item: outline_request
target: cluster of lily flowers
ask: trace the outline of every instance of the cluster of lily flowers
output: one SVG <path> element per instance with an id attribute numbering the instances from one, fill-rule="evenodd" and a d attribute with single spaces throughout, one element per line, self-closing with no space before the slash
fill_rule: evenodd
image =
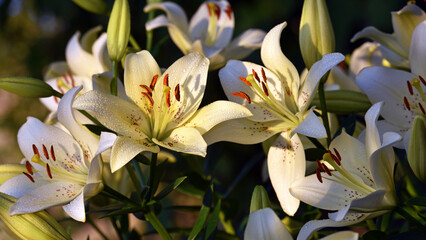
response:
<path id="1" fill-rule="evenodd" d="M 184 10 L 173 2 L 150 3 L 144 9 L 145 13 L 157 10 L 164 13 L 146 22 L 147 31 L 167 26 L 170 37 L 184 55 L 166 69 L 162 69 L 148 50 L 126 52 L 129 36 L 129 17 L 127 0 L 115 0 L 107 32 L 100 34 L 101 28 L 94 28 L 81 37 L 78 31 L 69 41 L 66 48 L 66 61 L 51 64 L 45 75 L 45 82 L 19 78 L 2 78 L 1 88 L 24 95 L 26 90 L 38 98 L 37 93 L 46 94 L 39 100 L 52 112 L 44 122 L 32 117 L 20 128 L 17 139 L 24 158 L 20 164 L 4 166 L 10 177 L 0 185 L 0 196 L 7 213 L 0 214 L 3 221 L 23 239 L 33 238 L 36 232 L 45 239 L 71 238 L 67 232 L 42 210 L 59 205 L 73 220 L 85 222 L 87 200 L 104 191 L 117 201 L 130 194 L 109 188 L 111 174 L 140 165 L 137 158 L 149 158 L 151 166 L 149 176 L 154 175 L 157 155 L 165 151 L 206 157 L 208 145 L 223 141 L 245 144 L 264 143 L 269 178 L 283 212 L 289 217 L 297 215 L 301 202 L 329 212 L 326 219 L 313 218 L 302 226 L 296 239 L 308 239 L 322 228 L 349 226 L 382 216 L 396 210 L 409 220 L 416 220 L 425 227 L 425 219 L 418 216 L 408 218 L 397 193 L 398 153 L 408 164 L 416 180 L 426 184 L 426 95 L 426 13 L 412 2 L 392 14 L 393 34 L 384 33 L 370 26 L 355 35 L 353 41 L 363 38 L 371 39 L 346 58 L 340 53 L 334 53 L 334 37 L 328 13 L 323 1 L 305 0 L 300 27 L 300 45 L 306 68 L 301 74 L 281 50 L 280 39 L 287 22 L 279 23 L 267 32 L 257 29 L 249 29 L 231 41 L 234 25 L 234 13 L 228 1 L 209 1 L 201 5 L 189 22 Z M 243 239 L 293 239 L 278 208 L 272 209 L 268 195 L 262 187 L 255 188 Z M 228 100 L 219 100 L 200 107 L 207 84 L 207 75 L 216 70 Z M 165 240 L 171 238 L 159 222 L 149 203 L 155 192 L 148 188 L 148 196 L 139 205 L 146 218 Z M 365 128 L 359 121 L 355 131 L 340 126 L 334 113 L 348 113 L 364 112 Z M 340 231 L 323 239 L 357 239 L 359 234 L 351 231 Z M 262 64 L 240 61 L 253 51 L 260 48 Z M 20 216 L 25 219 L 25 226 L 39 224 L 31 233 L 23 231 L 14 220 Z M 316 161 L 310 161 L 309 148 L 321 153 Z M 131 183 L 129 175 L 122 175 L 120 182 Z M 124 72 L 122 77 L 117 70 L 121 63 Z M 367 106 L 360 111 L 355 108 L 359 105 Z M 426 206 L 424 202 L 411 208 Z M 203 228 L 191 232 L 197 235 Z M 212 208 L 211 217 L 218 213 Z M 98 132 L 88 126 L 97 126 Z"/>

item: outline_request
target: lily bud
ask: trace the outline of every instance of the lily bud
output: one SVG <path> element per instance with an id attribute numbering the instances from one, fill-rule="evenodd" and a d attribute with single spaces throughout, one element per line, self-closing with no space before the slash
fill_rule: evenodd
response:
<path id="1" fill-rule="evenodd" d="M 299 33 L 299 43 L 303 59 L 308 70 L 314 63 L 322 59 L 323 55 L 334 52 L 335 48 L 335 41 L 333 29 L 326 4 L 324 0 L 305 0 L 304 2 L 300 24 Z"/>
<path id="2" fill-rule="evenodd" d="M 270 208 L 271 206 L 268 196 L 267 192 L 266 191 L 262 186 L 259 185 L 255 187 L 252 195 L 250 209 L 250 213 L 254 212 L 254 211 L 266 208 Z"/>
<path id="3" fill-rule="evenodd" d="M 18 175 L 21 175 L 23 171 L 24 172 L 26 171 L 26 167 L 24 165 L 20 164 L 4 164 L 0 165 L 0 185 L 2 184 L 9 179 Z"/>
<path id="4" fill-rule="evenodd" d="M 5 77 L 0 79 L 0 88 L 12 93 L 16 94 L 20 96 L 27 97 L 40 98 L 53 96 L 61 97 L 59 93 L 56 91 L 49 85 L 43 81 L 38 79 L 23 77 Z"/>
<path id="5" fill-rule="evenodd" d="M 72 0 L 73 2 L 82 8 L 90 12 L 97 14 L 106 14 L 107 12 L 107 7 L 106 3 L 102 0 Z"/>
<path id="6" fill-rule="evenodd" d="M 325 91 L 325 97 L 327 104 L 327 108 L 328 112 L 340 114 L 347 114 L 353 112 L 365 112 L 371 107 L 371 103 L 366 95 L 362 93 L 348 90 L 336 90 L 332 91 Z M 311 106 L 320 106 L 319 97 L 316 95 L 311 103 Z"/>
<path id="7" fill-rule="evenodd" d="M 408 154 L 408 161 L 411 168 L 418 179 L 425 183 L 426 183 L 426 152 L 425 148 L 426 144 L 426 119 L 425 115 L 417 115 L 414 120 L 409 143 Z"/>
<path id="8" fill-rule="evenodd" d="M 9 210 L 10 206 L 14 204 L 17 200 L 17 199 L 4 193 L 0 193 L 0 218 L 7 226 L 14 233 L 21 238 L 30 240 L 33 239 L 35 240 L 40 239 L 52 240 L 59 239 L 72 239 L 69 235 L 55 219 L 45 211 L 36 212 L 36 213 L 18 215 L 16 216 L 9 216 Z"/>
<path id="9" fill-rule="evenodd" d="M 115 0 L 108 25 L 107 32 L 107 47 L 110 58 L 113 61 L 120 61 L 124 54 L 129 41 L 130 33 L 130 11 L 129 6 L 127 0 Z"/>

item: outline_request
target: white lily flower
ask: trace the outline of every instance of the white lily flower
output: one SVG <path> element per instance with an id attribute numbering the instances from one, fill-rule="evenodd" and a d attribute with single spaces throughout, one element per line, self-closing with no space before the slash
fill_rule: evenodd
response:
<path id="1" fill-rule="evenodd" d="M 161 15 L 146 23 L 146 29 L 151 30 L 160 27 L 167 26 L 171 38 L 180 50 L 185 54 L 196 51 L 210 59 L 210 70 L 214 70 L 223 66 L 228 59 L 241 59 L 247 56 L 254 50 L 259 49 L 265 35 L 264 31 L 257 29 L 251 29 L 247 30 L 231 42 L 234 28 L 234 15 L 231 7 L 228 1 L 221 0 L 219 1 L 208 1 L 201 5 L 188 24 L 187 16 L 182 8 L 178 5 L 172 2 L 153 3 L 147 5 L 144 9 L 145 13 L 155 10 L 161 10 L 165 11 L 167 16 Z"/>
<path id="2" fill-rule="evenodd" d="M 233 120 L 218 126 L 204 136 L 208 144 L 222 140 L 245 144 L 252 144 L 262 142 L 279 132 L 280 135 L 269 150 L 268 157 L 268 169 L 271 181 L 282 207 L 287 214 L 292 215 L 298 210 L 299 200 L 290 195 L 288 189 L 293 181 L 304 176 L 305 172 L 305 157 L 302 144 L 297 133 L 316 138 L 322 138 L 326 137 L 325 129 L 318 117 L 313 113 L 313 108 L 308 109 L 317 88 L 318 83 L 322 76 L 334 66 L 343 60 L 344 56 L 339 53 L 335 53 L 324 55 L 323 59 L 315 63 L 304 77 L 300 78 L 296 68 L 284 55 L 281 50 L 280 43 L 281 32 L 286 25 L 286 21 L 271 29 L 266 36 L 262 45 L 261 52 L 262 60 L 266 67 L 252 63 L 233 60 L 229 61 L 225 67 L 218 72 L 225 93 L 230 100 L 246 106 L 253 114 L 252 118 Z"/>
<path id="3" fill-rule="evenodd" d="M 421 8 L 414 4 L 409 4 L 398 12 L 392 12 L 392 22 L 394 33 L 390 34 L 384 33 L 371 26 L 364 29 L 356 34 L 350 41 L 355 41 L 361 38 L 369 38 L 379 43 L 380 44 L 379 48 L 385 58 L 394 66 L 402 68 L 410 68 L 410 63 L 408 60 L 410 48 L 410 44 L 413 31 L 418 24 L 426 19 L 426 14 Z"/>
<path id="4" fill-rule="evenodd" d="M 290 191 L 293 196 L 310 205 L 320 208 L 337 212 L 329 214 L 330 220 L 309 221 L 301 230 L 298 239 L 308 239 L 312 233 L 324 227 L 334 227 L 351 225 L 382 214 L 389 211 L 396 206 L 397 201 L 393 177 L 395 161 L 395 154 L 390 146 L 402 138 L 398 133 L 388 132 L 380 137 L 376 124 L 383 102 L 373 105 L 367 112 L 365 118 L 367 126 L 365 144 L 344 132 L 332 141 L 329 148 L 329 153 L 324 154 L 323 162 L 318 161 L 317 173 L 301 179 L 292 184 Z M 324 163 L 325 162 L 332 166 L 335 170 L 330 170 Z"/>
<path id="5" fill-rule="evenodd" d="M 101 141 L 93 134 L 76 122 L 73 115 L 72 104 L 74 98 L 81 87 L 70 89 L 63 97 L 59 105 L 58 112 L 59 121 L 65 126 L 69 133 L 57 127 L 45 124 L 37 119 L 29 117 L 27 121 L 20 129 L 18 133 L 18 143 L 25 158 L 26 172 L 10 179 L 0 186 L 0 191 L 20 199 L 10 208 L 10 215 L 36 212 L 52 206 L 67 204 L 62 207 L 67 214 L 77 221 L 85 221 L 85 212 L 84 201 L 98 193 L 103 188 L 102 177 L 102 161 L 98 155 L 111 146 Z M 113 134 L 106 134 L 107 140 Z"/>
<path id="6" fill-rule="evenodd" d="M 360 72 L 356 79 L 357 84 L 368 97 L 372 103 L 383 101 L 386 103 L 383 108 L 382 115 L 384 120 L 378 122 L 379 132 L 392 131 L 396 131 L 403 135 L 404 141 L 394 146 L 408 150 L 408 143 L 410 138 L 412 125 L 415 115 L 420 114 L 425 114 L 426 104 L 426 83 L 425 79 L 426 75 L 426 44 L 424 40 L 426 37 L 426 21 L 422 21 L 414 30 L 410 48 L 410 52 L 409 56 L 411 68 L 411 73 L 406 71 L 383 67 L 372 67 L 366 68 Z"/>
<path id="7" fill-rule="evenodd" d="M 205 156 L 207 144 L 201 136 L 219 123 L 231 119 L 248 117 L 252 115 L 250 111 L 238 104 L 227 101 L 216 101 L 197 111 L 203 97 L 206 84 L 209 60 L 197 53 L 191 53 L 179 59 L 162 74 L 158 64 L 148 51 L 142 51 L 138 53 L 126 55 L 124 76 L 125 90 L 131 101 L 127 101 L 117 97 L 95 90 L 82 95 L 75 101 L 74 108 L 87 110 L 105 126 L 113 130 L 119 135 L 113 146 L 110 163 L 113 172 L 119 169 L 141 152 L 146 151 L 158 153 L 161 146 L 175 151 Z"/>

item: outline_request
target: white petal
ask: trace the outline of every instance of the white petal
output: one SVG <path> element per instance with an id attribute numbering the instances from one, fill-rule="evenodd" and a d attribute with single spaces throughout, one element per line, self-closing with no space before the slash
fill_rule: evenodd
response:
<path id="1" fill-rule="evenodd" d="M 244 239 L 247 240 L 294 240 L 285 226 L 280 220 L 273 210 L 269 208 L 265 208 L 252 212 L 249 217 L 244 233 Z"/>
<path id="2" fill-rule="evenodd" d="M 349 231 L 340 231 L 322 238 L 319 240 L 357 240 L 359 239 L 359 235 L 357 232 Z"/>
<path id="3" fill-rule="evenodd" d="M 10 207 L 9 212 L 12 215 L 35 212 L 54 206 L 70 202 L 80 194 L 83 188 L 83 186 L 77 184 L 64 182 L 52 182 L 32 190 L 32 191 L 22 196 L 15 204 Z"/>
<path id="4" fill-rule="evenodd" d="M 376 125 L 379 132 L 379 136 L 383 136 L 386 132 L 395 132 L 401 136 L 404 136 L 404 139 L 408 131 L 407 130 L 407 129 L 396 126 L 389 123 L 385 120 L 380 120 L 376 122 Z M 365 130 L 361 132 L 358 137 L 359 140 L 365 143 L 365 135 L 366 131 Z M 400 141 L 401 142 L 396 142 L 393 146 L 397 148 L 404 149 L 404 142 Z"/>
<path id="5" fill-rule="evenodd" d="M 426 15 L 424 11 L 419 7 L 415 4 L 407 4 L 404 8 L 397 12 L 392 12 L 392 23 L 394 30 L 395 36 L 407 52 L 410 46 L 410 40 L 412 39 L 413 31 L 418 24 L 424 20 L 426 20 Z"/>
<path id="6" fill-rule="evenodd" d="M 153 138 L 152 141 L 157 144 L 163 147 L 170 149 L 174 151 L 197 155 L 204 157 L 206 155 L 206 151 L 207 145 L 200 133 L 195 128 L 187 127 L 181 127 L 173 130 L 167 138 L 163 139 L 157 139 Z"/>
<path id="7" fill-rule="evenodd" d="M 195 113 L 192 117 L 185 125 L 187 127 L 193 127 L 197 129 L 200 133 L 202 135 L 208 131 L 213 127 L 222 122 L 233 119 L 249 117 L 252 116 L 251 112 L 246 108 L 239 104 L 233 102 L 220 100 L 221 101 L 216 101 L 202 108 Z"/>
<path id="8" fill-rule="evenodd" d="M 232 101 L 243 105 L 249 109 L 254 115 L 250 119 L 254 121 L 260 121 L 264 122 L 279 119 L 279 117 L 255 103 L 256 102 L 268 105 L 251 89 L 255 86 L 250 87 L 241 81 L 238 77 L 246 77 L 250 74 L 252 74 L 252 70 L 256 71 L 261 79 L 261 69 L 263 69 L 267 78 L 267 86 L 270 93 L 278 102 L 283 102 L 284 92 L 283 86 L 280 80 L 270 71 L 268 69 L 256 64 L 248 62 L 244 62 L 233 60 L 229 60 L 225 67 L 220 70 L 219 73 L 220 80 L 225 93 L 228 99 Z M 250 97 L 252 103 L 250 105 L 245 99 L 232 95 L 232 93 L 241 91 L 245 93 Z"/>
<path id="9" fill-rule="evenodd" d="M 376 123 L 380 113 L 383 103 L 384 102 L 379 102 L 375 104 L 374 104 L 367 112 L 365 116 L 366 126 L 366 144 L 367 156 L 369 157 L 375 151 L 381 147 L 381 142 L 378 130 L 376 126 Z"/>
<path id="10" fill-rule="evenodd" d="M 281 121 L 260 122 L 256 122 L 252 121 L 251 121 L 244 118 L 240 119 L 229 120 L 221 123 L 212 128 L 212 129 L 203 135 L 204 140 L 206 141 L 208 145 L 221 141 L 225 141 L 238 143 L 243 144 L 253 144 L 257 143 L 262 142 L 271 137 L 282 130 L 278 130 L 273 127 L 281 124 Z"/>
<path id="11" fill-rule="evenodd" d="M 72 218 L 77 221 L 84 222 L 85 222 L 86 218 L 85 215 L 84 196 L 84 195 L 85 194 L 81 193 L 73 200 L 68 204 L 63 206 L 64 211 Z"/>
<path id="12" fill-rule="evenodd" d="M 107 35 L 106 33 L 102 33 L 92 46 L 92 52 L 97 64 L 98 68 L 96 72 L 97 73 L 101 73 L 103 72 L 112 70 L 112 63 L 108 55 L 107 48 L 106 43 L 107 45 Z"/>
<path id="13" fill-rule="evenodd" d="M 422 76 L 424 78 L 426 78 L 426 58 L 425 54 L 426 50 L 426 44 L 424 40 L 425 38 L 426 40 L 426 21 L 424 21 L 417 25 L 417 26 L 414 30 L 411 41 L 411 45 L 410 50 L 409 59 L 412 73 Z"/>
<path id="14" fill-rule="evenodd" d="M 99 155 L 111 147 L 114 143 L 117 137 L 115 134 L 107 132 L 101 132 L 99 144 L 98 151 L 97 149 L 96 155 Z"/>
<path id="15" fill-rule="evenodd" d="M 92 76 L 93 90 L 96 90 L 101 91 L 105 93 L 110 93 L 110 87 L 113 76 L 112 72 L 104 72 L 100 74 L 95 74 Z M 128 96 L 126 94 L 123 83 L 120 79 L 117 79 L 117 96 L 118 96 L 123 99 L 128 100 L 129 100 Z"/>
<path id="16" fill-rule="evenodd" d="M 166 12 L 168 20 L 175 25 L 183 32 L 188 32 L 188 22 L 187 17 L 183 9 L 178 5 L 172 2 L 163 2 L 161 3 L 157 3 L 149 4 L 144 8 L 144 12 L 149 12 L 155 10 L 162 10 Z M 148 29 L 146 30 L 150 30 L 152 29 Z"/>
<path id="17" fill-rule="evenodd" d="M 112 148 L 110 163 L 111 172 L 114 172 L 121 168 L 130 161 L 134 157 L 138 154 L 144 151 L 148 151 L 150 152 L 157 153 L 160 151 L 159 147 L 150 143 L 145 140 L 138 140 L 136 141 L 130 138 L 126 137 L 122 137 L 118 136 Z"/>
<path id="18" fill-rule="evenodd" d="M 342 54 L 338 53 L 331 53 L 323 56 L 323 58 L 312 65 L 305 80 L 298 93 L 297 103 L 300 111 L 304 111 L 308 107 L 314 96 L 317 88 L 318 83 L 322 77 L 326 73 L 337 64 L 344 60 L 346 58 Z"/>
<path id="19" fill-rule="evenodd" d="M 382 53 L 384 60 L 386 60 L 390 63 L 392 67 L 404 69 L 408 69 L 410 68 L 410 64 L 408 59 L 403 57 L 391 49 L 384 45 L 380 45 L 379 43 L 378 48 L 381 53 Z M 375 66 L 378 66 L 384 65 L 384 63 L 386 62 L 381 62 L 383 63 Z"/>
<path id="20" fill-rule="evenodd" d="M 49 64 L 43 76 L 43 79 L 46 80 L 55 78 L 59 77 L 63 74 L 71 70 L 69 69 L 66 61 L 58 61 Z"/>
<path id="21" fill-rule="evenodd" d="M 381 66 L 382 64 L 383 58 L 381 53 L 382 52 L 378 50 L 379 44 L 375 42 L 366 42 L 361 45 L 361 46 L 354 50 L 352 54 L 351 55 L 349 68 L 352 75 L 354 78 L 363 68 L 371 66 Z"/>
<path id="22" fill-rule="evenodd" d="M 67 63 L 72 72 L 78 75 L 84 76 L 90 78 L 93 74 L 97 73 L 98 67 L 97 62 L 93 55 L 84 50 L 81 46 L 79 41 L 80 33 L 76 32 L 69 41 L 66 48 L 66 57 Z"/>
<path id="23" fill-rule="evenodd" d="M 270 30 L 266 35 L 262 44 L 261 51 L 261 57 L 263 62 L 266 67 L 278 76 L 278 77 L 284 84 L 288 86 L 293 94 L 297 94 L 299 87 L 300 82 L 299 75 L 295 67 L 286 57 L 281 50 L 280 41 L 282 30 L 286 27 L 287 23 L 283 22 Z"/>
<path id="24" fill-rule="evenodd" d="M 299 206 L 300 202 L 299 200 L 291 195 L 289 189 L 293 182 L 304 177 L 306 165 L 305 162 L 305 153 L 301 142 L 297 134 L 293 135 L 290 140 L 289 132 L 282 132 L 270 149 L 268 153 L 268 170 L 270 179 L 284 212 L 291 216 L 295 214 Z"/>
<path id="25" fill-rule="evenodd" d="M 149 129 L 149 124 L 147 118 L 138 106 L 132 103 L 115 96 L 110 95 L 99 91 L 94 90 L 82 95 L 75 100 L 73 107 L 77 109 L 85 110 L 89 110 L 92 116 L 102 123 L 105 126 L 121 135 L 135 138 L 136 140 L 141 139 L 145 139 L 150 130 Z"/>
<path id="26" fill-rule="evenodd" d="M 303 120 L 292 132 L 293 133 L 297 133 L 302 134 L 309 137 L 318 138 L 323 138 L 327 137 L 326 133 L 325 128 L 320 119 L 316 116 L 314 112 L 313 113 L 314 108 L 311 108 L 309 112 L 308 112 Z"/>
<path id="27" fill-rule="evenodd" d="M 367 95 L 369 99 L 373 104 L 382 101 L 386 102 L 381 109 L 381 114 L 385 120 L 394 125 L 408 129 L 411 125 L 415 115 L 415 112 L 406 109 L 404 102 L 404 98 L 405 96 L 413 108 L 411 110 L 418 110 L 418 108 L 414 109 L 417 104 L 415 98 L 419 97 L 417 95 L 411 96 L 407 87 L 407 80 L 411 80 L 417 76 L 407 72 L 399 70 L 383 67 L 375 67 L 373 66 L 362 70 L 356 78 L 356 83 Z"/>
<path id="28" fill-rule="evenodd" d="M 34 189 L 47 184 L 50 182 L 46 180 L 39 180 L 37 179 L 34 183 L 30 181 L 30 179 L 23 174 L 19 174 L 19 175 L 11 178 L 3 183 L 0 187 L 0 192 L 1 192 L 14 197 L 19 198 L 26 194 L 30 192 Z"/>

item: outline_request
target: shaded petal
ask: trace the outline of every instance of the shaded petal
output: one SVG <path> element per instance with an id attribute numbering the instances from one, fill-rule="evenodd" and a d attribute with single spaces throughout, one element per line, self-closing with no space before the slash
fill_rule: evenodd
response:
<path id="1" fill-rule="evenodd" d="M 314 108 L 311 108 L 304 118 L 302 122 L 298 124 L 298 126 L 291 132 L 293 133 L 297 133 L 302 134 L 309 137 L 318 138 L 323 138 L 328 137 L 326 133 L 325 128 L 320 119 L 316 116 L 314 112 L 313 113 Z"/>
<path id="2" fill-rule="evenodd" d="M 67 203 L 76 198 L 83 190 L 83 186 L 77 184 L 65 182 L 58 182 L 56 181 L 51 183 L 41 186 L 22 196 L 15 204 L 10 207 L 9 211 L 10 215 L 14 215 L 19 214 L 36 212 L 50 207 L 62 204 Z"/>
<path id="3" fill-rule="evenodd" d="M 46 80 L 59 77 L 64 73 L 66 73 L 70 70 L 68 66 L 66 61 L 58 61 L 49 64 L 43 76 L 43 79 Z"/>
<path id="4" fill-rule="evenodd" d="M 98 69 L 99 73 L 107 71 L 112 70 L 112 63 L 108 55 L 107 46 L 107 35 L 106 33 L 102 33 L 92 46 L 92 52 L 97 64 L 98 64 Z"/>
<path id="5" fill-rule="evenodd" d="M 262 142 L 271 137 L 282 130 L 282 128 L 276 128 L 275 126 L 281 125 L 282 121 L 258 122 L 251 121 L 244 118 L 239 119 L 229 120 L 217 125 L 203 135 L 204 140 L 206 141 L 208 145 L 221 141 L 225 141 L 238 143 L 243 144 L 253 144 Z"/>
<path id="6" fill-rule="evenodd" d="M 403 57 L 386 46 L 382 45 L 379 44 L 379 50 L 382 54 L 385 61 L 386 60 L 390 63 L 392 67 L 404 69 L 408 69 L 410 68 L 410 64 L 408 59 Z M 377 66 L 384 65 L 385 62 L 381 62 L 384 63 Z"/>
<path id="7" fill-rule="evenodd" d="M 283 22 L 270 30 L 266 35 L 262 44 L 261 51 L 261 55 L 262 61 L 266 67 L 278 76 L 285 86 L 288 86 L 293 94 L 297 94 L 298 92 L 300 82 L 299 75 L 295 67 L 286 57 L 281 50 L 280 41 L 282 30 L 286 27 L 287 23 Z"/>
<path id="8" fill-rule="evenodd" d="M 380 136 L 377 128 L 376 123 L 380 114 L 381 109 L 383 105 L 383 102 L 378 102 L 373 105 L 367 112 L 365 116 L 366 126 L 366 149 L 367 155 L 369 158 L 372 154 L 372 153 L 379 149 L 382 146 Z"/>
<path id="9" fill-rule="evenodd" d="M 63 206 L 63 210 L 72 218 L 77 221 L 84 222 L 85 222 L 86 218 L 85 213 L 84 198 L 84 194 L 83 192 L 80 194 L 68 204 Z"/>
<path id="10" fill-rule="evenodd" d="M 146 140 L 136 140 L 126 137 L 122 137 L 118 136 L 113 145 L 111 155 L 110 164 L 111 172 L 115 173 L 114 172 L 121 168 L 130 161 L 134 157 L 138 154 L 144 151 L 150 151 L 148 152 L 158 153 L 160 150 L 158 146 L 154 145 Z"/>
<path id="11" fill-rule="evenodd" d="M 220 100 L 221 101 L 216 101 L 204 107 L 197 111 L 185 125 L 185 127 L 193 127 L 197 129 L 200 133 L 202 135 L 218 124 L 228 120 L 253 116 L 248 109 L 241 105 L 233 102 Z"/>
<path id="12" fill-rule="evenodd" d="M 279 105 L 283 102 L 284 90 L 281 81 L 276 77 L 274 73 L 263 67 L 254 63 L 237 61 L 235 60 L 229 60 L 226 66 L 219 71 L 219 75 L 223 89 L 229 100 L 243 105 L 249 109 L 254 115 L 250 119 L 254 121 L 261 121 L 263 122 L 280 119 L 279 117 L 255 103 L 259 103 L 267 105 L 252 89 L 255 86 L 250 87 L 240 80 L 239 77 L 245 77 L 252 73 L 252 70 L 256 71 L 259 75 L 263 69 L 267 78 L 267 86 L 270 94 L 276 99 Z M 232 93 L 241 91 L 244 92 L 250 97 L 252 104 L 249 104 L 245 99 L 232 95 Z"/>
<path id="13" fill-rule="evenodd" d="M 412 36 L 411 43 L 409 58 L 412 73 L 422 76 L 424 78 L 426 78 L 426 58 L 425 54 L 426 50 L 426 44 L 424 40 L 426 39 L 426 21 L 423 21 L 415 28 Z"/>
<path id="14" fill-rule="evenodd" d="M 247 240 L 294 240 L 285 226 L 280 220 L 273 210 L 269 208 L 265 208 L 252 212 L 249 217 L 244 233 L 244 239 Z"/>
<path id="15" fill-rule="evenodd" d="M 101 91 L 105 93 L 110 93 L 110 89 L 111 83 L 113 76 L 112 72 L 106 72 L 99 74 L 95 74 L 92 76 L 93 90 L 96 90 Z M 128 96 L 126 94 L 123 83 L 120 79 L 117 79 L 117 96 L 118 96 L 123 99 L 128 100 L 129 100 Z"/>
<path id="16" fill-rule="evenodd" d="M 306 165 L 305 162 L 305 153 L 301 142 L 297 134 L 293 135 L 290 140 L 289 132 L 282 132 L 270 149 L 268 153 L 268 170 L 271 182 L 282 208 L 289 216 L 293 216 L 296 212 L 300 203 L 299 199 L 296 198 L 291 195 L 289 189 L 293 182 L 304 177 Z"/>
<path id="17" fill-rule="evenodd" d="M 189 32 L 188 31 L 188 22 L 187 17 L 184 11 L 180 6 L 175 3 L 171 2 L 164 2 L 160 3 L 154 3 L 146 5 L 144 9 L 144 12 L 149 12 L 155 10 L 161 10 L 165 11 L 167 15 L 167 19 L 172 23 L 181 31 L 185 33 Z M 148 29 L 146 30 L 150 30 L 152 29 Z"/>
<path id="18" fill-rule="evenodd" d="M 98 91 L 94 90 L 86 93 L 76 99 L 73 105 L 74 108 L 84 110 L 89 110 L 92 116 L 102 123 L 105 126 L 121 135 L 135 138 L 136 140 L 141 139 L 145 139 L 150 130 L 147 118 L 138 106 L 121 98 Z"/>
<path id="19" fill-rule="evenodd" d="M 206 155 L 206 151 L 207 145 L 203 138 L 199 132 L 199 131 L 194 128 L 188 127 L 181 127 L 172 130 L 170 134 L 167 138 L 161 140 L 153 138 L 152 141 L 157 144 L 161 146 L 174 151 L 197 155 L 204 157 Z"/>
<path id="20" fill-rule="evenodd" d="M 412 38 L 413 32 L 417 25 L 424 20 L 426 20 L 426 15 L 424 11 L 419 7 L 415 4 L 409 4 L 397 12 L 392 12 L 392 23 L 396 39 L 397 39 L 407 52 L 410 47 L 410 43 Z"/>
<path id="21" fill-rule="evenodd" d="M 34 189 L 45 185 L 49 183 L 49 181 L 47 180 L 41 180 L 37 179 L 34 183 L 30 181 L 28 177 L 27 177 L 23 174 L 19 174 L 19 175 L 11 178 L 3 183 L 0 187 L 0 192 L 7 194 L 16 198 L 19 198 L 26 194 L 30 192 Z M 23 172 L 26 170 L 22 171 Z"/>
<path id="22" fill-rule="evenodd" d="M 319 82 L 323 75 L 325 74 L 337 64 L 344 60 L 346 58 L 342 54 L 338 53 L 331 53 L 323 56 L 322 59 L 314 63 L 310 69 L 306 78 L 303 84 L 298 91 L 298 96 L 296 96 L 297 100 L 297 104 L 299 107 L 299 111 L 303 112 L 308 107 L 314 96 Z"/>
<path id="23" fill-rule="evenodd" d="M 237 60 L 242 59 L 249 55 L 253 51 L 260 48 L 264 38 L 266 34 L 263 30 L 255 29 L 248 29 L 236 38 L 219 53 L 214 56 L 210 59 L 211 62 L 209 68 L 211 70 L 215 70 L 220 68 L 225 65 L 228 59 L 233 59 Z"/>
<path id="24" fill-rule="evenodd" d="M 322 238 L 319 240 L 357 240 L 359 239 L 359 235 L 357 232 L 349 231 L 340 231 L 338 232 L 337 232 Z"/>
<path id="25" fill-rule="evenodd" d="M 349 68 L 351 73 L 352 77 L 355 77 L 363 68 L 371 66 L 381 66 L 382 64 L 383 59 L 381 51 L 378 50 L 379 44 L 375 42 L 366 42 L 361 45 L 361 46 L 354 50 L 352 54 L 351 55 Z"/>
<path id="26" fill-rule="evenodd" d="M 395 132 L 402 136 L 404 136 L 404 140 L 407 133 L 407 129 L 396 126 L 389 123 L 385 120 L 380 120 L 376 122 L 376 126 L 379 132 L 379 136 L 383 136 L 386 132 Z M 365 130 L 361 132 L 358 137 L 359 140 L 365 143 L 365 135 L 366 131 Z M 397 148 L 404 149 L 404 143 L 406 143 L 402 141 L 394 144 L 393 146 Z"/>
<path id="27" fill-rule="evenodd" d="M 68 65 L 72 72 L 77 75 L 89 77 L 90 79 L 93 74 L 101 72 L 103 70 L 98 69 L 98 64 L 94 56 L 89 53 L 83 49 L 79 42 L 80 32 L 76 32 L 69 41 L 66 47 L 66 60 Z"/>

